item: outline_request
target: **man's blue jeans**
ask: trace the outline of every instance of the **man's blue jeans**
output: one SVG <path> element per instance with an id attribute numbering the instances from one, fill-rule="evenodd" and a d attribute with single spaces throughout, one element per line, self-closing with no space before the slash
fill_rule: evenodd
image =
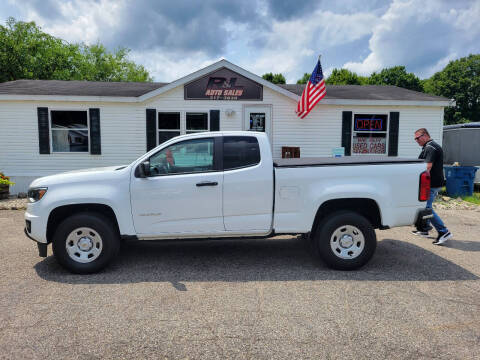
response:
<path id="1" fill-rule="evenodd" d="M 433 218 L 429 219 L 428 223 L 431 223 L 439 233 L 444 233 L 448 232 L 448 230 L 441 219 L 433 209 L 432 206 L 433 202 L 441 188 L 431 188 L 430 193 L 429 199 L 427 201 L 426 208 L 432 208 Z"/>

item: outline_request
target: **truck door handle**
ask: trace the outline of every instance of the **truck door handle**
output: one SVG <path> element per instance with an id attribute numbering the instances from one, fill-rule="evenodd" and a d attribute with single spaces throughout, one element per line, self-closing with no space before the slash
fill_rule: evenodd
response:
<path id="1" fill-rule="evenodd" d="M 201 182 L 196 184 L 197 187 L 206 186 L 217 186 L 218 184 L 218 182 L 214 182 L 204 181 L 206 182 Z"/>

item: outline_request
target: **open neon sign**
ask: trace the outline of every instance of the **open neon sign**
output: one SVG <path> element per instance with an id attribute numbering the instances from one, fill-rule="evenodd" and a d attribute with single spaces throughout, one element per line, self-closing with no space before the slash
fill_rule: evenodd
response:
<path id="1" fill-rule="evenodd" d="M 387 115 L 370 115 L 356 114 L 354 120 L 354 131 L 370 131 L 368 132 L 377 131 L 386 131 Z"/>

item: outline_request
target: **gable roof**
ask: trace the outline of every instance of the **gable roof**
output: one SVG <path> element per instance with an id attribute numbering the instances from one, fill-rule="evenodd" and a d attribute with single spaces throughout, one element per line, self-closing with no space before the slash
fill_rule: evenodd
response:
<path id="1" fill-rule="evenodd" d="M 153 91 L 140 97 L 141 101 L 147 100 L 179 86 L 184 85 L 196 79 L 213 72 L 222 68 L 227 68 L 256 82 L 264 86 L 282 94 L 298 102 L 299 97 L 294 93 L 268 81 L 259 76 L 248 71 L 224 59 L 219 61 L 197 71 L 179 79 L 163 87 Z"/>
<path id="2" fill-rule="evenodd" d="M 325 99 L 347 99 L 370 100 L 389 100 L 422 101 L 450 101 L 447 98 L 428 94 L 407 89 L 395 86 L 385 85 L 326 85 L 326 94 Z M 279 86 L 288 90 L 300 96 L 305 88 L 305 84 L 279 84 Z"/>
<path id="3" fill-rule="evenodd" d="M 0 83 L 0 94 L 33 95 L 54 95 L 77 96 L 89 96 L 138 97 L 168 84 L 166 83 L 144 82 L 103 82 L 79 81 L 44 80 L 18 80 L 2 83 Z"/>
<path id="4" fill-rule="evenodd" d="M 101 82 L 79 81 L 45 80 L 19 80 L 0 83 L 0 100 L 31 100 L 86 101 L 133 102 L 143 102 L 177 87 L 182 86 L 201 77 L 223 68 L 227 68 L 295 101 L 299 100 L 305 86 L 300 84 L 274 84 L 226 60 L 224 59 L 170 83 L 150 82 Z M 353 105 L 357 104 L 376 105 L 399 105 L 450 106 L 455 103 L 446 98 L 427 94 L 393 86 L 364 85 L 327 85 L 327 96 L 322 100 L 323 104 Z"/>

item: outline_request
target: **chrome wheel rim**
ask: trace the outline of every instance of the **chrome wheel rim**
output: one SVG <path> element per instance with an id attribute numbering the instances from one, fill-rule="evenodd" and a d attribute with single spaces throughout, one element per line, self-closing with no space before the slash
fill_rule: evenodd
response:
<path id="1" fill-rule="evenodd" d="M 98 258 L 103 248 L 103 244 L 101 236 L 93 229 L 86 227 L 82 227 L 74 230 L 66 237 L 66 249 L 70 258 L 79 263 L 88 263 L 93 261 Z"/>
<path id="2" fill-rule="evenodd" d="M 353 259 L 359 256 L 363 251 L 365 244 L 365 239 L 363 234 L 357 227 L 350 225 L 343 225 L 335 230 L 332 235 L 330 241 L 330 245 L 333 253 L 338 257 L 342 259 Z"/>

